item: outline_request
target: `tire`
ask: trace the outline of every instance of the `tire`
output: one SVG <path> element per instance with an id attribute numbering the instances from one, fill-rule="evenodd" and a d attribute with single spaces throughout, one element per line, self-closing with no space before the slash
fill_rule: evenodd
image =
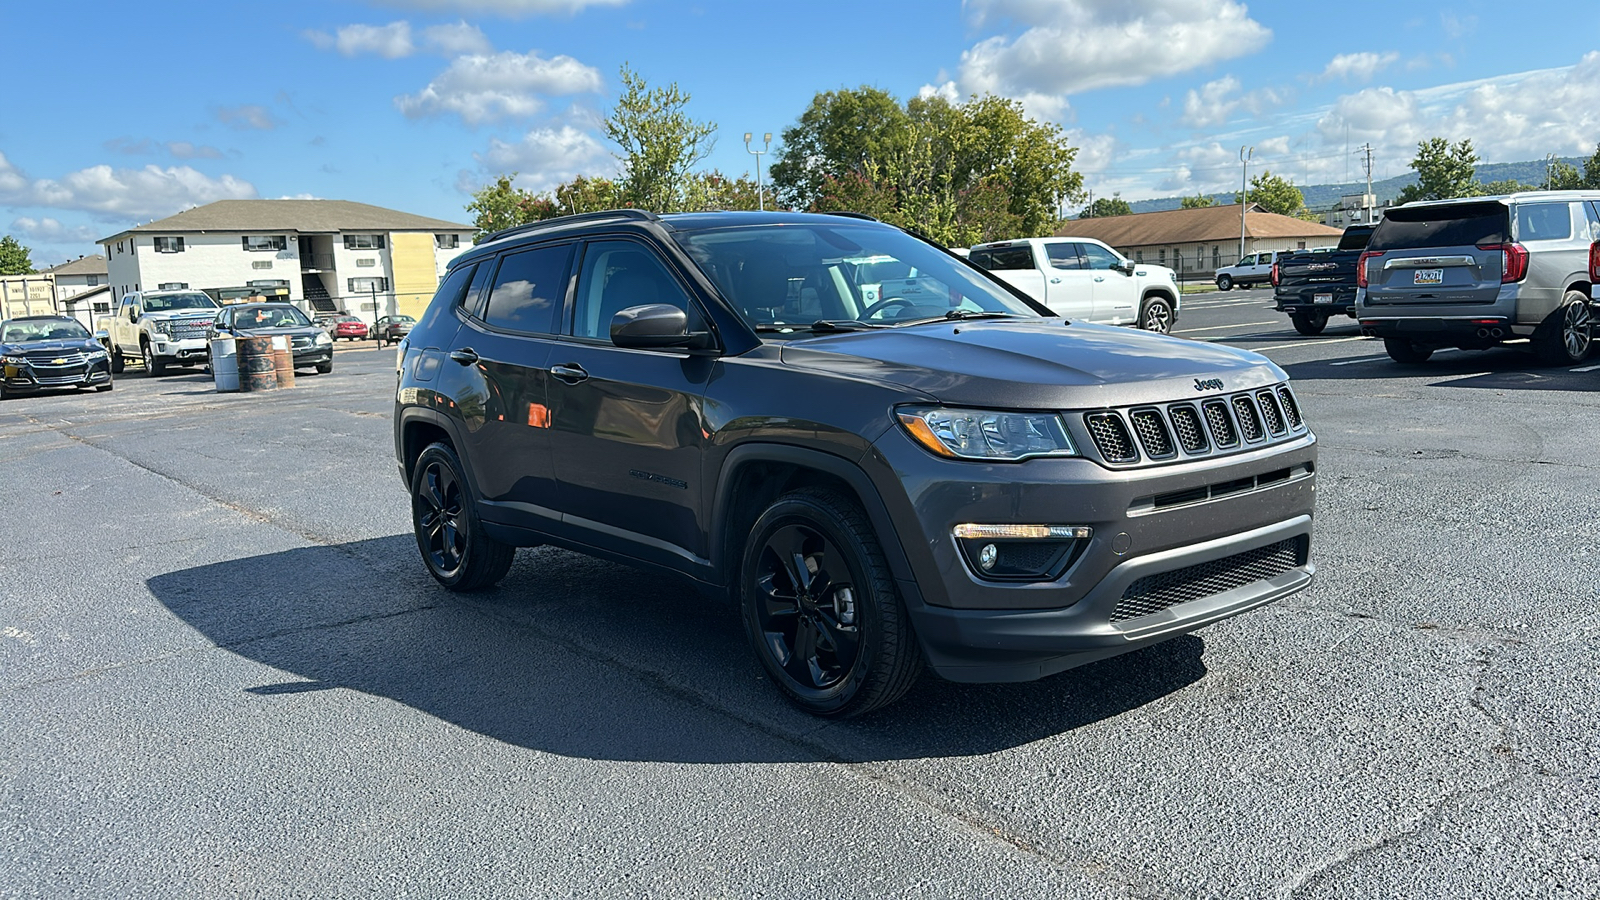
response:
<path id="1" fill-rule="evenodd" d="M 333 364 L 331 361 L 326 363 L 320 363 L 316 364 L 315 369 L 319 374 L 330 374 L 333 370 Z"/>
<path id="2" fill-rule="evenodd" d="M 1399 363 L 1410 365 L 1426 363 L 1434 352 L 1432 348 L 1419 345 L 1407 339 L 1399 338 L 1385 338 L 1384 342 L 1386 351 L 1392 360 Z"/>
<path id="3" fill-rule="evenodd" d="M 1171 303 L 1167 298 L 1160 296 L 1150 296 L 1145 302 L 1140 314 L 1138 327 L 1143 330 L 1151 331 L 1163 334 L 1170 334 L 1172 329 L 1174 316 Z"/>
<path id="4" fill-rule="evenodd" d="M 443 586 L 453 591 L 468 592 L 492 587 L 506 576 L 513 561 L 515 548 L 490 538 L 484 532 L 476 513 L 472 492 L 456 453 L 447 443 L 435 442 L 423 450 L 413 468 L 411 490 L 414 531 L 420 553 L 430 574 Z"/>
<path id="5" fill-rule="evenodd" d="M 113 348 L 110 353 L 110 358 L 111 370 L 113 374 L 121 374 L 125 371 L 126 361 L 119 348 Z"/>
<path id="6" fill-rule="evenodd" d="M 1233 287 L 1233 279 L 1228 275 L 1219 275 L 1216 281 L 1217 286 L 1220 291 L 1231 291 Z"/>
<path id="7" fill-rule="evenodd" d="M 852 500 L 830 489 L 806 488 L 782 496 L 757 519 L 746 542 L 739 574 L 739 600 L 747 636 L 766 673 L 797 706 L 817 716 L 847 718 L 862 715 L 900 699 L 924 668 L 922 654 L 880 544 L 864 511 Z"/>
<path id="8" fill-rule="evenodd" d="M 1540 362 L 1550 366 L 1571 365 L 1583 361 L 1590 353 L 1593 347 L 1595 320 L 1589 306 L 1589 299 L 1580 291 L 1567 291 L 1561 305 L 1537 330 L 1532 341 L 1534 351 Z"/>
<path id="9" fill-rule="evenodd" d="M 1319 313 L 1311 313 L 1307 314 L 1291 313 L 1290 317 L 1296 331 L 1301 335 L 1310 336 L 1320 335 L 1324 330 L 1328 322 L 1328 315 Z"/>
<path id="10" fill-rule="evenodd" d="M 106 384 L 94 386 L 97 392 L 106 392 L 114 390 L 114 381 L 109 381 Z"/>
<path id="11" fill-rule="evenodd" d="M 141 353 L 148 378 L 163 375 L 167 366 L 153 352 L 149 344 L 146 342 L 141 344 Z"/>

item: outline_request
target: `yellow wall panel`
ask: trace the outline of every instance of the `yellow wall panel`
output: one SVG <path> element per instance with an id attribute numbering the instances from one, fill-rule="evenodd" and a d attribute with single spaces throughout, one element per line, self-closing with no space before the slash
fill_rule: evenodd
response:
<path id="1" fill-rule="evenodd" d="M 436 272 L 434 238 L 431 233 L 390 233 L 390 253 L 394 279 L 393 289 L 396 296 L 396 309 L 399 314 L 420 318 L 438 285 Z"/>

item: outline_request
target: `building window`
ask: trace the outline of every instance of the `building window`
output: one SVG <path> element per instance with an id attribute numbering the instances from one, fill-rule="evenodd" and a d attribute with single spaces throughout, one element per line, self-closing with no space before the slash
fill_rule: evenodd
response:
<path id="1" fill-rule="evenodd" d="M 107 302 L 92 302 L 92 311 L 96 314 L 110 314 L 110 304 Z"/>
<path id="2" fill-rule="evenodd" d="M 154 248 L 157 253 L 177 253 L 184 252 L 185 246 L 183 237 L 165 237 L 159 236 L 154 238 Z"/>
<path id="3" fill-rule="evenodd" d="M 347 250 L 375 250 L 384 248 L 384 236 L 380 234 L 346 234 L 344 238 L 344 245 Z"/>
<path id="4" fill-rule="evenodd" d="M 1306 242 L 1300 241 L 1298 244 L 1298 249 L 1302 250 L 1306 249 Z"/>
<path id="5" fill-rule="evenodd" d="M 269 270 L 273 268 L 273 262 L 270 260 L 260 260 L 256 261 L 252 261 L 252 268 L 258 270 Z"/>
<path id="6" fill-rule="evenodd" d="M 86 278 L 86 285 L 90 287 L 99 286 L 100 280 L 98 275 L 88 275 Z"/>
<path id="7" fill-rule="evenodd" d="M 282 251 L 287 249 L 286 236 L 277 235 L 269 236 L 247 235 L 241 238 L 244 251 L 257 252 Z"/>
<path id="8" fill-rule="evenodd" d="M 1158 258 L 1159 264 L 1165 265 L 1166 259 L 1167 253 L 1165 248 L 1160 248 L 1158 252 L 1159 253 Z"/>
<path id="9" fill-rule="evenodd" d="M 457 234 L 435 234 L 435 244 L 437 249 L 455 249 L 459 248 L 460 242 L 460 236 Z"/>
<path id="10" fill-rule="evenodd" d="M 1212 250 L 1212 268 L 1214 269 L 1221 268 L 1222 264 L 1221 259 L 1220 246 L 1214 246 Z"/>
<path id="11" fill-rule="evenodd" d="M 1134 255 L 1135 257 L 1135 262 L 1141 264 L 1144 262 L 1142 250 L 1136 250 Z"/>
<path id="12" fill-rule="evenodd" d="M 361 277 L 348 279 L 348 289 L 351 294 L 368 294 L 387 291 L 387 282 L 385 277 Z"/>
<path id="13" fill-rule="evenodd" d="M 356 267 L 376 267 L 376 260 L 371 258 L 358 258 L 356 261 Z"/>
<path id="14" fill-rule="evenodd" d="M 189 288 L 189 284 L 180 282 L 168 282 L 158 284 L 158 290 L 181 290 Z"/>

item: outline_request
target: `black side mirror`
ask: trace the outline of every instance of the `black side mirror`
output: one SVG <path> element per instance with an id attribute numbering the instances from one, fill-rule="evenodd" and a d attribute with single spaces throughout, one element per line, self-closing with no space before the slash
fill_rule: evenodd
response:
<path id="1" fill-rule="evenodd" d="M 140 314 L 140 310 L 136 305 L 129 308 L 128 316 L 130 322 L 136 322 Z"/>
<path id="2" fill-rule="evenodd" d="M 623 309 L 614 315 L 610 324 L 610 336 L 613 344 L 619 347 L 641 349 L 682 347 L 691 349 L 707 337 L 706 333 L 692 333 L 687 330 L 687 316 L 684 310 L 668 304 L 650 304 Z"/>

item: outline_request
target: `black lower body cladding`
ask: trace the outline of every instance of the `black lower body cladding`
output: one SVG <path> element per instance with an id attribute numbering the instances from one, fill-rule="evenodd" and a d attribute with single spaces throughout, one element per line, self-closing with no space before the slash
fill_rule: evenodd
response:
<path id="1" fill-rule="evenodd" d="M 1112 472 L 1086 459 L 1037 460 L 1019 465 L 993 466 L 934 459 L 893 432 L 878 442 L 883 457 L 914 490 L 902 503 L 888 502 L 914 576 L 900 585 L 929 665 L 950 681 L 1026 681 L 1162 641 L 1289 595 L 1308 586 L 1315 572 L 1309 554 L 1313 521 L 1316 447 L 1313 435 L 1217 458 Z M 1025 524 L 1087 528 L 1090 536 L 1065 571 L 1035 582 L 986 578 L 954 536 L 956 525 Z"/>

